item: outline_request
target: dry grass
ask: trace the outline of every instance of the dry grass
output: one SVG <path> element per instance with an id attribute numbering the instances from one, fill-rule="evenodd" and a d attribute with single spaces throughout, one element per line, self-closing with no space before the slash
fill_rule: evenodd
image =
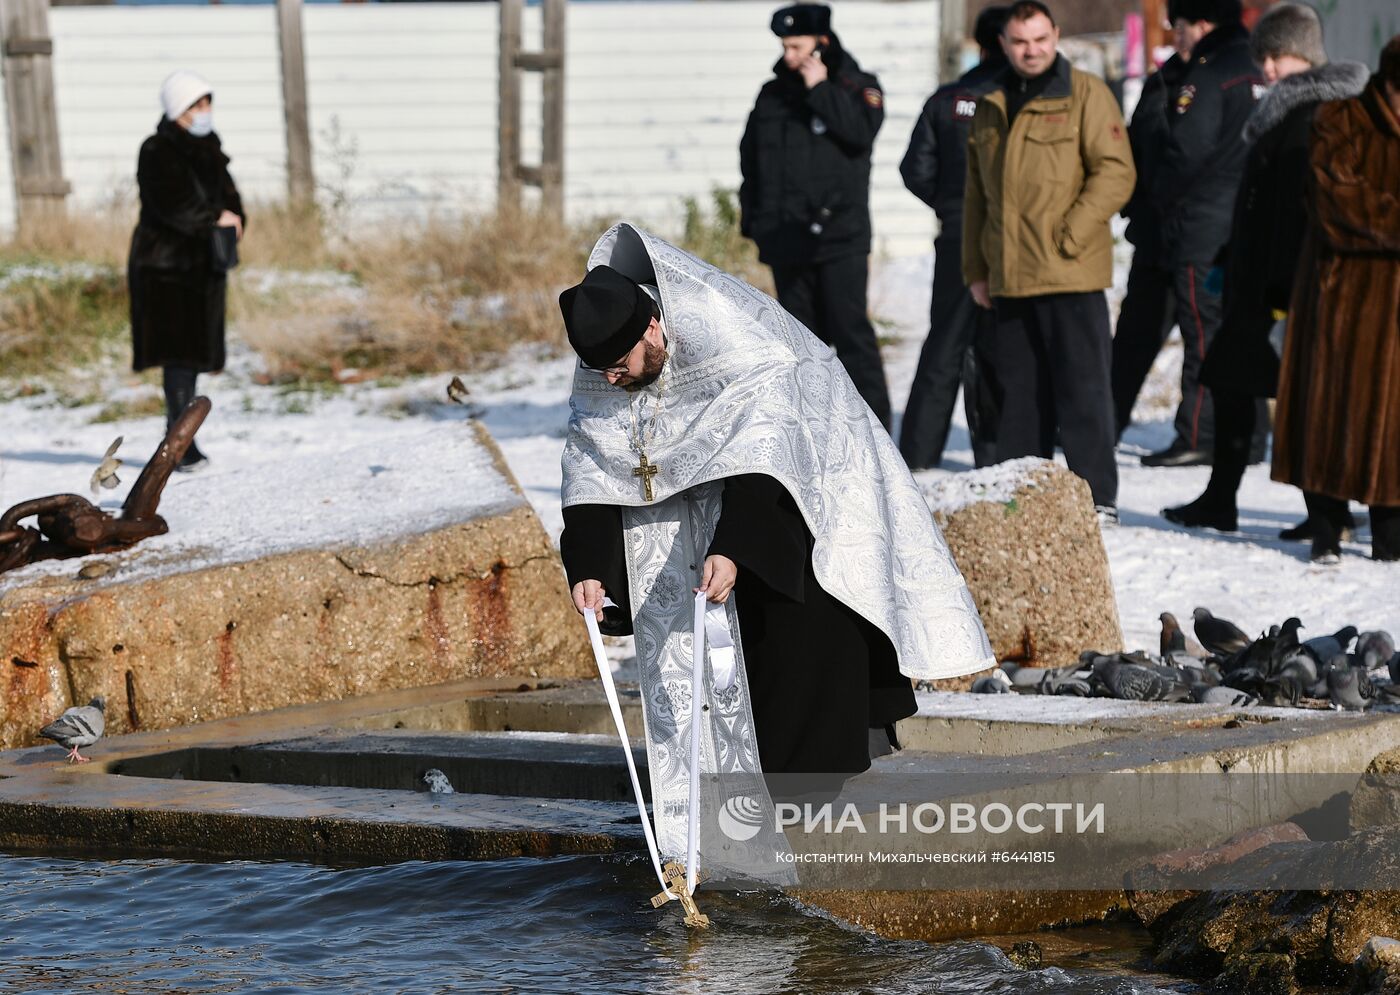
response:
<path id="1" fill-rule="evenodd" d="M 128 327 L 128 309 L 125 281 L 113 270 L 94 270 L 90 273 L 56 271 L 58 276 L 34 275 L 12 281 L 0 295 L 0 368 L 7 377 L 22 378 L 55 374 L 75 366 L 91 365 L 117 351 Z"/>
<path id="2" fill-rule="evenodd" d="M 581 277 L 590 247 L 607 223 L 562 224 L 538 213 L 433 217 L 426 220 L 352 224 L 345 216 L 295 211 L 277 204 L 252 204 L 240 269 L 230 278 L 229 328 L 265 357 L 270 381 L 319 382 L 477 369 L 495 363 L 513 346 L 530 342 L 559 350 L 565 342 L 557 306 L 557 293 Z M 136 212 L 134 204 L 114 201 L 107 209 L 44 227 L 44 231 L 0 248 L 0 370 L 11 376 L 49 375 L 120 351 L 128 329 L 124 263 Z M 733 191 L 716 190 L 707 206 L 687 200 L 682 246 L 771 293 L 769 270 L 759 265 L 753 245 L 740 235 Z M 5 275 L 37 268 L 40 272 L 7 282 Z"/>
<path id="3" fill-rule="evenodd" d="M 342 286 L 299 287 L 293 281 L 268 293 L 240 280 L 231 302 L 240 335 L 267 358 L 272 378 L 283 381 L 358 378 L 480 368 L 494 362 L 512 346 L 527 342 L 561 348 L 564 340 L 556 302 L 558 292 L 580 276 L 597 228 L 563 225 L 534 213 L 508 218 L 497 216 L 445 218 L 360 229 L 334 244 L 320 238 L 295 258 L 315 260 L 318 270 L 332 270 L 347 277 Z M 263 248 L 250 225 L 248 240 L 250 264 L 279 249 Z M 272 237 L 272 246 L 292 242 Z"/>

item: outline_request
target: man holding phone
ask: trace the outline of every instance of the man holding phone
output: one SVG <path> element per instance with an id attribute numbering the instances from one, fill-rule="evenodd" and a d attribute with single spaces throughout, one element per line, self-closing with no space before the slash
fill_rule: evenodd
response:
<path id="1" fill-rule="evenodd" d="M 883 95 L 877 77 L 862 71 L 831 30 L 829 6 L 801 3 L 775 12 L 770 28 L 782 41 L 783 56 L 774 66 L 775 77 L 761 88 L 741 141 L 741 231 L 758 245 L 760 260 L 771 267 L 780 304 L 824 342 L 831 344 L 861 396 L 886 428 L 890 422 L 890 401 L 875 334 L 867 313 L 868 258 L 871 246 L 869 194 L 871 148 L 884 117 Z"/>

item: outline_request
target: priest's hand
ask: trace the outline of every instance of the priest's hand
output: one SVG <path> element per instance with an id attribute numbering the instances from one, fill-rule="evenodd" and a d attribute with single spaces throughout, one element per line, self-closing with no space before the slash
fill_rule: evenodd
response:
<path id="1" fill-rule="evenodd" d="M 584 580 L 574 585 L 571 592 L 575 607 L 581 615 L 590 610 L 597 612 L 602 612 L 605 591 L 600 581 L 594 580 Z"/>
<path id="2" fill-rule="evenodd" d="M 704 561 L 701 584 L 695 591 L 705 591 L 709 602 L 719 604 L 725 603 L 733 589 L 737 576 L 737 566 L 730 558 L 716 554 L 708 556 Z"/>

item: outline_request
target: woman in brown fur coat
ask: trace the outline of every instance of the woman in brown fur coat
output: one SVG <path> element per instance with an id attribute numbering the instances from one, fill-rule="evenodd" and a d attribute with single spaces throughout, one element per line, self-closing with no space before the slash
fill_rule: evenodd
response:
<path id="1" fill-rule="evenodd" d="M 1400 560 L 1400 39 L 1399 35 L 1385 46 L 1379 70 L 1359 97 L 1322 105 L 1316 112 L 1311 153 L 1310 229 L 1296 280 L 1284 353 L 1276 422 L 1273 478 L 1302 488 L 1314 526 L 1313 561 L 1337 563 L 1348 498 L 1370 505 L 1373 559 Z"/>

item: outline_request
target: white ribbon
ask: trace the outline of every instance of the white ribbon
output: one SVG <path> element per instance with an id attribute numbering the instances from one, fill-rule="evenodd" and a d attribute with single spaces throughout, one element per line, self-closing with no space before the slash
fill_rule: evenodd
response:
<path id="1" fill-rule="evenodd" d="M 732 687 L 735 681 L 736 655 L 724 604 L 713 604 L 706 607 L 704 628 L 709 648 L 709 655 L 713 677 L 713 686 L 716 691 L 725 691 Z"/>
<path id="2" fill-rule="evenodd" d="M 669 888 L 661 866 L 659 851 L 652 825 L 646 809 L 640 782 L 616 689 L 598 625 L 598 613 L 586 610 L 583 615 L 595 661 L 615 725 L 622 744 L 638 810 L 653 867 L 664 894 L 673 899 L 680 899 Z M 689 894 L 693 894 L 696 886 L 697 821 L 695 817 L 698 797 L 699 715 L 698 698 L 692 697 L 692 737 L 687 866 L 687 886 Z M 701 645 L 697 666 L 703 667 L 703 643 Z M 617 607 L 611 599 L 604 598 L 603 607 Z M 697 682 L 692 686 L 698 689 L 702 685 Z"/>

